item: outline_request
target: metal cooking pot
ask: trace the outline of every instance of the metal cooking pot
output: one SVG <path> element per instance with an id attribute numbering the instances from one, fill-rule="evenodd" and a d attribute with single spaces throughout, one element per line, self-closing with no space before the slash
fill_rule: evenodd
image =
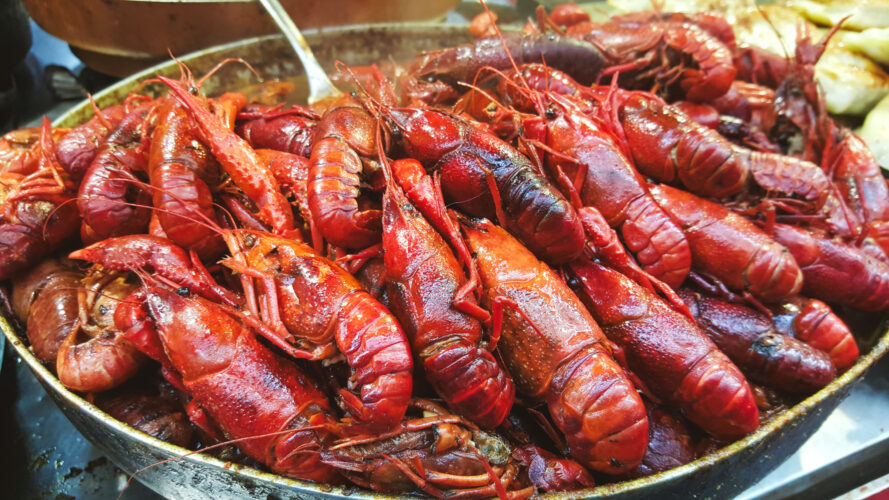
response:
<path id="1" fill-rule="evenodd" d="M 122 469 L 132 472 L 174 457 L 183 457 L 143 470 L 135 478 L 160 494 L 177 499 L 266 498 L 344 498 L 373 499 L 390 497 L 357 489 L 320 485 L 288 479 L 248 467 L 227 464 L 215 458 L 198 454 L 187 455 L 189 451 L 148 436 L 117 421 L 66 388 L 35 358 L 5 318 L 0 317 L 0 327 L 14 350 L 34 372 L 51 397 L 80 432 Z M 882 324 L 875 343 L 853 367 L 826 387 L 743 439 L 689 464 L 650 477 L 567 493 L 544 495 L 548 498 L 689 498 L 730 497 L 756 482 L 798 449 L 846 396 L 863 375 L 889 348 L 889 333 Z M 307 38 L 319 59 L 330 67 L 336 59 L 349 64 L 362 64 L 389 59 L 404 60 L 417 52 L 457 44 L 469 39 L 465 27 L 402 24 L 361 26 L 307 32 Z M 239 57 L 251 63 L 266 78 L 283 78 L 301 74 L 301 67 L 281 37 L 266 37 L 247 40 L 206 50 L 181 58 L 199 76 L 224 58 Z M 178 77 L 179 69 L 172 63 L 167 63 L 130 77 L 97 95 L 96 99 L 102 107 L 120 102 L 139 82 L 156 74 Z M 204 90 L 209 94 L 243 87 L 256 82 L 255 77 L 243 66 L 229 65 L 205 83 Z M 93 113 L 85 101 L 61 117 L 54 126 L 69 127 L 88 119 Z"/>
<path id="2" fill-rule="evenodd" d="M 69 43 L 73 52 L 89 67 L 103 73 L 123 77 L 168 59 L 168 52 L 178 55 L 228 42 L 279 32 L 257 0 L 25 0 L 24 4 L 34 21 L 50 34 Z M 442 17 L 457 4 L 459 0 L 282 0 L 282 5 L 303 28 L 361 23 L 433 20 Z M 0 0 L 0 8 L 4 2 L 18 3 L 22 0 Z"/>

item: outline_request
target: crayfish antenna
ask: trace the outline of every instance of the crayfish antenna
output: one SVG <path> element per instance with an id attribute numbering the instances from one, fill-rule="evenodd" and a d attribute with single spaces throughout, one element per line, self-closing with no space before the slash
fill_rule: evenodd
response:
<path id="1" fill-rule="evenodd" d="M 187 65 L 173 54 L 171 49 L 168 49 L 168 54 L 172 60 L 176 63 L 180 71 L 180 81 L 188 85 L 190 91 L 196 91 L 198 87 L 194 80 L 193 73 Z"/>
<path id="2" fill-rule="evenodd" d="M 512 67 L 516 73 L 517 77 L 521 81 L 523 86 L 530 91 L 531 88 L 527 81 L 521 73 L 511 53 L 499 27 L 496 22 L 496 17 L 489 8 L 484 0 L 479 0 L 488 15 L 497 36 L 509 60 Z M 538 102 L 535 102 L 539 112 L 543 113 L 542 101 Z"/>
<path id="3" fill-rule="evenodd" d="M 619 105 L 620 94 L 625 91 L 619 88 L 618 83 L 620 72 L 614 74 L 609 86 L 606 95 L 603 97 L 597 94 L 592 95 L 597 104 L 601 109 L 603 113 L 597 113 L 597 117 L 599 122 L 605 125 L 605 127 L 615 138 L 621 153 L 628 159 L 633 158 L 632 151 L 626 133 L 619 116 L 620 103 Z M 653 98 L 660 99 L 652 94 L 646 94 Z"/>
<path id="4" fill-rule="evenodd" d="M 755 3 L 755 7 L 758 13 L 761 15 L 775 35 L 780 45 L 785 58 L 789 60 L 791 59 L 784 40 L 780 32 L 773 22 L 770 17 L 767 13 L 762 7 L 759 3 Z"/>
<path id="5" fill-rule="evenodd" d="M 168 54 L 172 60 L 176 63 L 180 71 L 180 81 L 188 85 L 188 89 L 190 93 L 197 93 L 206 81 L 223 67 L 230 63 L 239 63 L 245 66 L 260 82 L 264 81 L 260 74 L 252 65 L 242 58 L 226 58 L 218 63 L 206 73 L 196 81 L 190 68 L 182 61 L 175 56 L 169 48 Z M 149 82 L 158 82 L 159 80 L 155 78 L 142 82 L 139 88 Z"/>
<path id="6" fill-rule="evenodd" d="M 384 149 L 383 138 L 383 126 L 381 117 L 377 115 L 377 126 L 375 130 L 375 140 L 378 158 L 383 173 L 386 186 L 386 193 L 395 196 L 403 196 L 395 181 L 391 170 L 391 166 L 385 152 L 388 148 Z"/>
<path id="7" fill-rule="evenodd" d="M 360 79 L 348 65 L 338 59 L 334 65 L 338 72 L 344 72 L 349 76 L 349 80 L 374 104 L 381 108 L 383 107 L 383 99 L 380 100 L 381 94 L 370 92 Z M 382 83 L 381 80 L 386 80 L 375 63 L 372 67 L 375 73 L 374 77 L 378 79 L 378 83 Z M 395 97 L 393 95 L 386 97 Z M 368 111 L 374 114 L 369 109 Z"/>
<path id="8" fill-rule="evenodd" d="M 134 110 L 133 103 L 145 102 L 149 102 L 155 100 L 151 97 L 146 95 L 139 94 L 132 90 L 127 96 L 124 101 L 124 105 L 125 109 L 128 114 Z M 143 134 L 147 134 L 146 130 L 150 127 L 143 127 Z M 146 115 L 145 122 L 150 123 L 149 119 Z M 154 105 L 151 109 L 154 110 L 158 106 Z"/>
<path id="9" fill-rule="evenodd" d="M 106 129 L 111 130 L 114 128 L 110 122 L 105 116 L 103 112 L 94 99 L 91 93 L 87 93 L 87 97 L 89 101 L 90 105 L 93 110 L 95 115 L 102 124 Z"/>
<path id="10" fill-rule="evenodd" d="M 61 185 L 63 184 L 56 166 L 57 163 L 55 145 L 52 134 L 52 126 L 48 117 L 44 116 L 42 120 L 40 137 L 39 142 L 40 146 L 41 164 L 40 168 L 47 168 L 51 170 L 54 178 Z"/>
<path id="11" fill-rule="evenodd" d="M 381 92 L 375 96 L 374 93 L 370 92 L 350 68 L 341 61 L 337 60 L 335 66 L 338 71 L 348 74 L 353 84 L 360 90 L 364 97 L 356 99 L 369 114 L 373 116 L 388 129 L 390 124 L 383 117 L 387 115 L 390 109 L 397 104 L 397 100 L 389 82 L 376 65 L 373 64 L 374 76 L 381 88 L 386 87 L 390 89 L 390 92 L 386 93 Z M 386 100 L 390 102 L 383 102 Z"/>
<path id="12" fill-rule="evenodd" d="M 740 294 L 733 292 L 718 278 L 707 273 L 691 271 L 688 276 L 689 280 L 706 293 L 731 303 L 745 304 L 757 310 L 771 319 L 773 315 L 771 311 L 760 301 L 747 291 Z"/>
<path id="13" fill-rule="evenodd" d="M 230 63 L 238 63 L 244 66 L 262 83 L 264 80 L 255 68 L 247 61 L 241 58 L 226 58 L 218 63 L 196 82 L 196 86 L 199 90 L 208 78 L 212 76 L 224 66 Z"/>
<path id="14" fill-rule="evenodd" d="M 526 98 L 532 102 L 540 115 L 546 113 L 541 94 L 532 89 L 519 69 L 514 65 L 514 69 L 519 78 L 521 85 L 514 82 L 512 78 L 507 75 L 497 68 L 490 66 L 484 66 L 480 68 L 472 85 L 465 82 L 458 82 L 458 84 L 470 88 L 479 92 L 501 108 L 515 113 L 515 110 L 504 105 L 484 90 L 476 86 L 482 72 L 486 71 L 498 76 L 509 85 L 514 88 Z M 504 44 L 504 50 L 507 50 Z"/>
<path id="15" fill-rule="evenodd" d="M 471 441 L 460 443 L 468 447 L 476 456 L 481 462 L 486 472 L 493 483 L 498 497 L 501 500 L 508 500 L 509 498 L 505 487 L 500 477 L 494 471 L 488 461 Z"/>
<path id="16" fill-rule="evenodd" d="M 546 33 L 547 29 L 558 35 L 564 36 L 567 32 L 560 26 L 553 21 L 546 11 L 545 7 L 539 4 L 535 11 L 538 25 L 537 28 L 541 33 Z"/>

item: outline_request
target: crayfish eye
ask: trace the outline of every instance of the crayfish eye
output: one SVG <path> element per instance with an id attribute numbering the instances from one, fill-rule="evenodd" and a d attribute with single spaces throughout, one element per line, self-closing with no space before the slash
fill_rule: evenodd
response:
<path id="1" fill-rule="evenodd" d="M 392 138 L 395 142 L 400 142 L 402 138 L 402 130 L 397 127 L 392 127 L 392 129 L 390 133 Z"/>
<path id="2" fill-rule="evenodd" d="M 180 296 L 185 297 L 189 296 L 190 292 L 190 291 L 187 287 L 183 286 L 182 286 L 177 289 L 175 293 Z"/>
<path id="3" fill-rule="evenodd" d="M 557 116 L 556 115 L 555 111 L 551 108 L 547 108 L 544 113 L 546 118 L 551 120 L 555 118 Z"/>

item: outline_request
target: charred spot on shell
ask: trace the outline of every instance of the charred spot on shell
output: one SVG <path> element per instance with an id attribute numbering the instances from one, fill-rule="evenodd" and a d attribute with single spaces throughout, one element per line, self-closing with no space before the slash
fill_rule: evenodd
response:
<path id="1" fill-rule="evenodd" d="M 479 430 L 473 433 L 472 440 L 483 457 L 492 465 L 503 465 L 507 464 L 510 458 L 511 454 L 510 446 L 499 437 L 484 431 Z"/>
<path id="2" fill-rule="evenodd" d="M 47 201 L 39 200 L 33 203 L 34 211 L 42 220 L 49 216 L 53 215 L 56 210 L 56 206 L 52 203 Z"/>
<path id="3" fill-rule="evenodd" d="M 247 233 L 243 235 L 243 243 L 246 248 L 251 248 L 256 245 L 257 241 L 257 238 L 253 235 L 249 233 Z"/>
<path id="4" fill-rule="evenodd" d="M 458 221 L 462 224 L 470 227 L 474 230 L 484 233 L 488 233 L 489 232 L 486 226 L 487 220 L 483 218 L 468 216 L 461 213 L 457 213 Z M 477 255 L 473 254 L 474 258 Z"/>
<path id="5" fill-rule="evenodd" d="M 750 350 L 767 358 L 773 357 L 783 343 L 781 336 L 771 334 L 767 334 L 756 339 L 751 345 Z"/>
<path id="6" fill-rule="evenodd" d="M 740 119 L 732 116 L 722 115 L 719 120 L 717 131 L 724 136 L 730 139 L 737 140 L 741 140 L 750 135 L 750 128 L 747 123 Z"/>

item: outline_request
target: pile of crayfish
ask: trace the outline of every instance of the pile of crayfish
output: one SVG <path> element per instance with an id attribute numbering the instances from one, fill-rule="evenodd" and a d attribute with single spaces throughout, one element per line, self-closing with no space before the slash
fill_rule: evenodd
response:
<path id="1" fill-rule="evenodd" d="M 889 307 L 889 187 L 862 140 L 827 115 L 812 69 L 825 45 L 802 33 L 792 60 L 735 47 L 732 29 L 719 16 L 639 13 L 596 23 L 570 3 L 529 22 L 523 33 L 502 34 L 484 17 L 473 24 L 475 43 L 421 54 L 409 66 L 338 67 L 336 79 L 355 91 L 310 107 L 253 101 L 237 91 L 210 98 L 184 65 L 180 80 L 157 76 L 165 96 L 132 95 L 73 129 L 17 129 L 0 140 L 0 279 L 12 283 L 8 306 L 22 323 L 35 356 L 54 368 L 61 382 L 138 429 L 186 447 L 232 442 L 231 453 L 283 475 L 311 481 L 444 497 L 524 498 L 538 491 L 566 491 L 667 470 L 748 434 L 780 410 L 820 389 L 857 361 L 859 345 L 840 315 L 884 313 Z M 269 82 L 264 97 L 280 95 L 284 84 Z"/>

